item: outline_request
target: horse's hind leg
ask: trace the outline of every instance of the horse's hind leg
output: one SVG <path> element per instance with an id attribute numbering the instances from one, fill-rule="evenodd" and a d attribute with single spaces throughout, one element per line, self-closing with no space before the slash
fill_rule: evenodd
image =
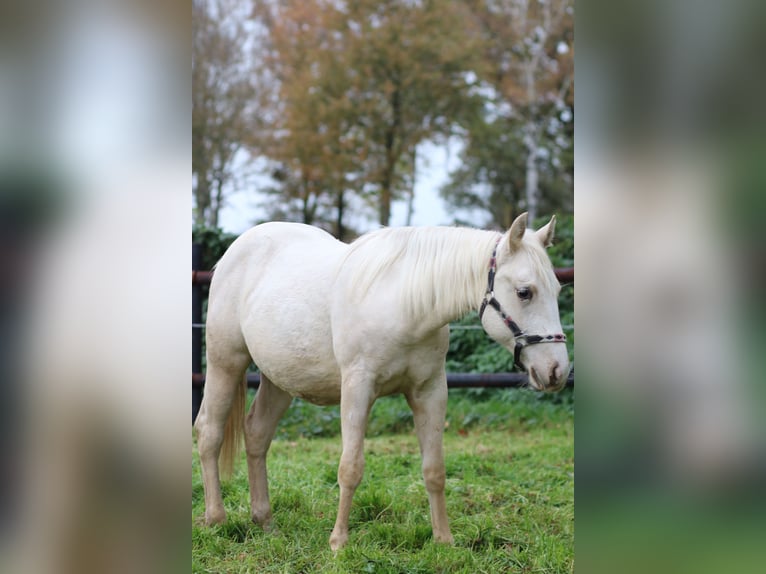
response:
<path id="1" fill-rule="evenodd" d="M 448 394 L 445 374 L 440 378 L 434 379 L 429 387 L 419 392 L 412 392 L 406 396 L 413 413 L 415 429 L 419 440 L 422 458 L 422 471 L 429 502 L 434 541 L 438 542 L 453 543 L 453 538 L 449 527 L 446 509 L 445 489 L 446 475 L 443 454 L 443 434 Z"/>
<path id="2" fill-rule="evenodd" d="M 214 351 L 214 343 L 208 337 L 208 360 L 203 399 L 195 425 L 197 431 L 198 445 L 205 497 L 205 523 L 209 525 L 225 522 L 226 516 L 221 491 L 218 462 L 225 436 L 225 428 L 238 392 L 241 392 L 246 369 L 251 360 L 248 352 L 240 350 L 220 354 Z"/>
<path id="3" fill-rule="evenodd" d="M 270 529 L 272 516 L 268 490 L 266 463 L 266 456 L 278 422 L 291 403 L 292 397 L 287 393 L 274 385 L 265 375 L 261 374 L 261 380 L 256 398 L 247 416 L 245 423 L 245 436 L 251 503 L 251 514 L 253 522 L 260 525 L 266 530 Z"/>

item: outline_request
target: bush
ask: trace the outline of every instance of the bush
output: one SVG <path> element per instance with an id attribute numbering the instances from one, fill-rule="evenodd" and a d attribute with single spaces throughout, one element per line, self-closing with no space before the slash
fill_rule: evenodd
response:
<path id="1" fill-rule="evenodd" d="M 202 225 L 194 224 L 192 228 L 192 244 L 198 243 L 202 245 L 202 262 L 199 270 L 210 270 L 221 257 L 231 244 L 238 236 L 234 234 L 223 231 L 222 229 L 209 227 Z"/>

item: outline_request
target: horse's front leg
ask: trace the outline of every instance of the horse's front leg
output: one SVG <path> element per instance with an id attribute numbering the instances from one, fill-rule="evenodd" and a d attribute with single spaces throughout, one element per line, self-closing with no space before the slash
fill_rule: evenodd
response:
<path id="1" fill-rule="evenodd" d="M 419 440 L 422 457 L 422 470 L 429 501 L 433 535 L 435 542 L 452 543 L 453 537 L 450 531 L 446 509 L 445 489 L 446 475 L 443 453 L 443 434 L 448 394 L 446 376 L 443 372 L 439 377 L 430 382 L 425 388 L 407 394 L 407 400 L 413 412 L 415 428 Z"/>
<path id="2" fill-rule="evenodd" d="M 352 500 L 356 489 L 361 481 L 364 469 L 364 437 L 371 405 L 374 401 L 374 394 L 371 382 L 362 380 L 350 381 L 344 380 L 341 395 L 341 417 L 342 451 L 338 473 L 338 481 L 340 489 L 339 507 L 335 525 L 330 537 L 329 543 L 332 550 L 336 551 L 345 545 L 348 539 L 348 524 Z"/>

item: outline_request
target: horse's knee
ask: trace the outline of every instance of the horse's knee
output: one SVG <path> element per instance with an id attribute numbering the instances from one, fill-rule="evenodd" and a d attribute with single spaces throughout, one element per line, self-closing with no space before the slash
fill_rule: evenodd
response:
<path id="1" fill-rule="evenodd" d="M 356 489 L 362 480 L 364 469 L 364 460 L 363 456 L 356 456 L 352 457 L 342 457 L 339 465 L 338 474 L 338 480 L 340 486 L 348 488 Z"/>
<path id="2" fill-rule="evenodd" d="M 423 470 L 423 476 L 426 489 L 429 492 L 441 492 L 445 490 L 446 476 L 445 470 L 443 465 L 424 465 Z"/>

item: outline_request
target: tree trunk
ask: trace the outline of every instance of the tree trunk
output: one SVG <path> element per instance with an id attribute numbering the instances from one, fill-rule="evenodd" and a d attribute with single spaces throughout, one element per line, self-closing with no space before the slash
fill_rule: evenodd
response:
<path id="1" fill-rule="evenodd" d="M 535 135 L 535 127 L 531 125 L 533 120 L 529 120 L 525 130 L 524 141 L 527 150 L 526 167 L 526 182 L 525 189 L 526 205 L 529 221 L 533 221 L 537 217 L 538 211 L 538 178 L 537 157 L 538 147 Z"/>
<path id="2" fill-rule="evenodd" d="M 401 122 L 401 106 L 399 89 L 394 89 L 391 95 L 391 103 L 392 121 L 385 135 L 385 163 L 381 186 L 379 201 L 379 221 L 381 225 L 388 226 L 390 222 L 393 183 L 396 163 L 398 159 L 396 149 L 396 138 L 400 128 Z"/>
<path id="3" fill-rule="evenodd" d="M 219 214 L 223 204 L 223 183 L 222 179 L 218 178 L 215 181 L 215 201 L 212 203 L 210 211 L 208 215 L 208 223 L 211 228 L 218 228 Z"/>
<path id="4" fill-rule="evenodd" d="M 340 190 L 337 194 L 336 201 L 336 210 L 335 235 L 338 240 L 343 241 L 345 236 L 345 228 L 343 222 L 345 203 L 344 191 Z"/>
<path id="5" fill-rule="evenodd" d="M 310 201 L 310 192 L 307 185 L 304 181 L 301 185 L 302 214 L 303 223 L 309 225 L 313 222 L 313 217 L 311 212 Z"/>
<path id="6" fill-rule="evenodd" d="M 195 221 L 197 224 L 204 225 L 206 224 L 206 214 L 209 210 L 210 194 L 208 182 L 204 176 L 198 173 L 197 176 L 197 184 L 194 190 L 196 205 Z"/>
<path id="7" fill-rule="evenodd" d="M 380 190 L 379 203 L 379 222 L 381 226 L 388 226 L 390 222 L 391 198 L 391 192 L 389 187 L 386 185 Z"/>
<path id="8" fill-rule="evenodd" d="M 390 222 L 390 218 L 392 197 L 392 192 L 394 165 L 395 160 L 393 151 L 394 133 L 393 127 L 386 132 L 385 151 L 385 162 L 379 198 L 379 223 L 383 226 L 388 226 Z"/>
<path id="9" fill-rule="evenodd" d="M 411 225 L 412 218 L 414 211 L 414 198 L 415 192 L 416 170 L 416 148 L 413 148 L 412 153 L 412 184 L 408 196 L 407 204 L 406 227 Z"/>

